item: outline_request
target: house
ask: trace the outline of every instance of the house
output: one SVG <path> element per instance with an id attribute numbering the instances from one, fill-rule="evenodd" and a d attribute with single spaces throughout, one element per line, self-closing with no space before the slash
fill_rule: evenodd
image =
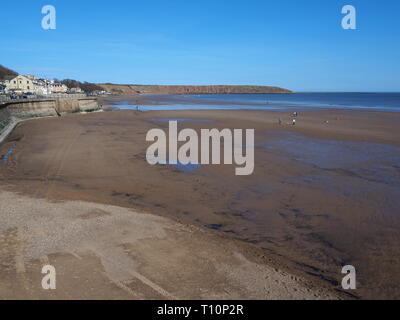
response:
<path id="1" fill-rule="evenodd" d="M 34 92 L 39 95 L 46 95 L 51 93 L 51 92 L 45 79 L 39 79 L 37 78 L 32 81 L 34 85 L 35 90 Z"/>
<path id="2" fill-rule="evenodd" d="M 81 88 L 77 87 L 78 88 L 71 88 L 69 89 L 70 93 L 75 93 L 73 94 L 78 93 L 83 93 L 83 90 Z"/>
<path id="3" fill-rule="evenodd" d="M 12 91 L 16 93 L 22 93 L 33 92 L 35 91 L 35 87 L 32 80 L 22 75 L 17 75 L 19 76 L 8 76 L 4 77 L 4 79 L 3 83 L 7 88 L 10 91 Z"/>
<path id="4" fill-rule="evenodd" d="M 55 83 L 50 84 L 49 87 L 52 93 L 67 93 L 68 89 L 69 88 L 65 85 L 61 83 L 53 82 Z"/>
<path id="5" fill-rule="evenodd" d="M 32 75 L 27 75 L 24 77 L 26 77 L 31 80 L 37 80 L 38 78 L 36 76 Z"/>
<path id="6" fill-rule="evenodd" d="M 8 91 L 12 91 L 16 93 L 20 93 L 33 92 L 35 89 L 33 82 L 28 78 L 22 75 L 17 75 L 19 76 L 5 76 L 3 84 L 7 87 Z"/>
<path id="7" fill-rule="evenodd" d="M 44 79 L 34 78 L 33 82 L 35 86 L 35 92 L 40 95 L 45 95 L 55 93 L 67 93 L 68 89 L 69 88 L 65 85 L 61 83 L 55 82 L 54 80 Z"/>

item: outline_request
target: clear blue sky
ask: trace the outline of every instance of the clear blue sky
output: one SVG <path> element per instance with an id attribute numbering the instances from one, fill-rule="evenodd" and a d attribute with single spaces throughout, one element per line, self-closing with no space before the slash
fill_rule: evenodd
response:
<path id="1" fill-rule="evenodd" d="M 276 85 L 299 91 L 400 91 L 400 0 L 394 0 L 273 0 L 224 1 L 216 0 L 189 0 L 135 1 L 50 0 L 44 1 L 21 0 L 17 1 L 2 1 L 0 9 L 0 63 L 21 73 L 60 78 L 73 78 L 81 81 L 148 84 L 237 84 Z M 41 29 L 41 7 L 49 3 L 57 8 L 57 29 L 49 31 Z M 341 8 L 347 4 L 355 5 L 357 12 L 357 30 L 342 30 L 341 25 Z"/>

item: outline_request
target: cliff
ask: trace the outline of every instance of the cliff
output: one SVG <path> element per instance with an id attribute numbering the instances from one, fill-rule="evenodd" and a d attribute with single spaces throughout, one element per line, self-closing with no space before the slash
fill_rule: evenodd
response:
<path id="1" fill-rule="evenodd" d="M 242 86 L 220 85 L 198 86 L 163 85 L 130 85 L 108 84 L 97 84 L 105 90 L 114 94 L 124 95 L 145 94 L 250 94 L 273 93 L 292 93 L 292 91 L 283 88 L 267 86 Z"/>

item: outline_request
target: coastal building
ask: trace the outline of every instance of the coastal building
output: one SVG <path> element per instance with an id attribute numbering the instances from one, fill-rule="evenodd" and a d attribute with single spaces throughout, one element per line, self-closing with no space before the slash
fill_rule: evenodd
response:
<path id="1" fill-rule="evenodd" d="M 51 91 L 49 90 L 47 82 L 46 83 L 45 79 L 41 79 L 35 78 L 37 79 L 32 80 L 35 89 L 34 92 L 39 95 L 46 95 L 51 93 Z"/>
<path id="2" fill-rule="evenodd" d="M 39 78 L 33 75 L 27 75 L 24 77 L 26 77 L 31 80 L 36 80 Z"/>
<path id="3" fill-rule="evenodd" d="M 65 85 L 61 83 L 53 82 L 55 83 L 51 83 L 49 87 L 52 93 L 67 93 L 68 89 L 69 88 Z"/>
<path id="4" fill-rule="evenodd" d="M 77 87 L 75 88 L 71 88 L 70 87 L 69 92 L 72 93 L 76 94 L 83 93 L 83 90 L 81 88 Z"/>
<path id="5" fill-rule="evenodd" d="M 37 77 L 33 78 L 32 82 L 34 86 L 34 93 L 38 94 L 39 95 L 46 95 L 54 93 L 66 93 L 68 90 L 67 86 L 63 84 L 54 81 L 54 80 L 35 78 Z"/>
<path id="6" fill-rule="evenodd" d="M 5 76 L 1 81 L 0 79 L 0 84 L 4 87 L 0 92 L 1 93 L 8 92 L 12 92 L 18 94 L 33 93 L 39 95 L 46 95 L 53 94 L 68 93 L 69 91 L 68 87 L 64 84 L 52 79 L 39 78 L 35 76 L 31 75 L 11 75 L 9 76 Z M 80 88 L 72 88 L 70 91 L 73 93 L 84 93 Z"/>
<path id="7" fill-rule="evenodd" d="M 50 89 L 46 84 L 41 82 L 37 82 L 35 85 L 35 93 L 39 95 L 46 95 L 51 94 L 51 90 Z"/>
<path id="8" fill-rule="evenodd" d="M 35 90 L 34 84 L 33 84 L 32 80 L 22 75 L 17 75 L 19 76 L 6 76 L 3 81 L 3 84 L 7 87 L 8 91 L 13 91 L 11 92 L 22 94 L 20 93 L 34 92 Z"/>

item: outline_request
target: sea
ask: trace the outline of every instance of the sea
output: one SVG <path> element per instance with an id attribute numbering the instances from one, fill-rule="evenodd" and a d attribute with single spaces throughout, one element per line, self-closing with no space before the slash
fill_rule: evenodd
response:
<path id="1" fill-rule="evenodd" d="M 158 95 L 146 97 L 146 105 L 139 105 L 132 104 L 132 101 L 120 101 L 117 106 L 118 109 L 139 109 L 143 111 L 168 110 L 222 110 L 226 109 L 271 110 L 302 109 L 339 109 L 400 112 L 400 93 L 296 93 L 292 94 L 215 94 L 193 95 L 174 95 L 164 96 Z"/>

